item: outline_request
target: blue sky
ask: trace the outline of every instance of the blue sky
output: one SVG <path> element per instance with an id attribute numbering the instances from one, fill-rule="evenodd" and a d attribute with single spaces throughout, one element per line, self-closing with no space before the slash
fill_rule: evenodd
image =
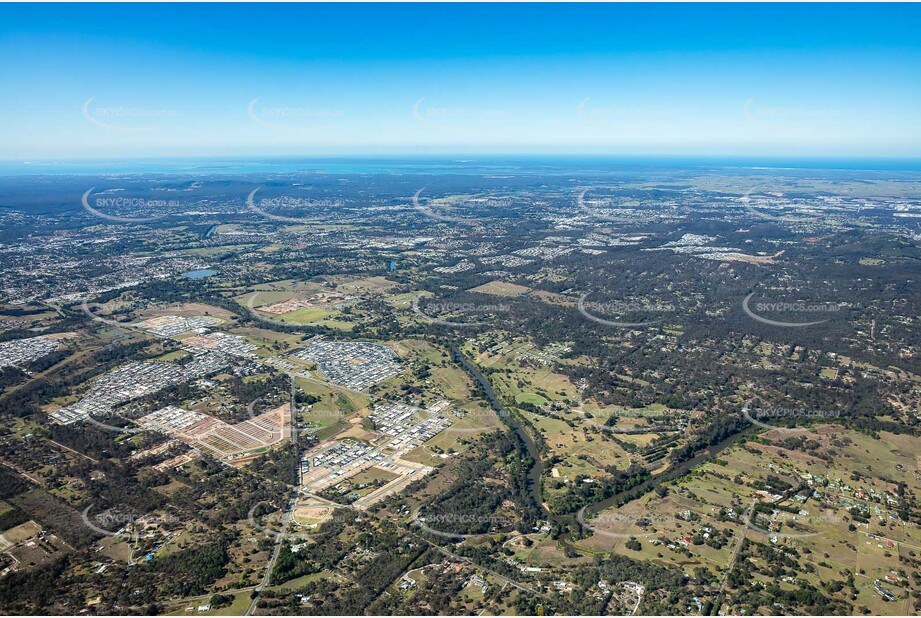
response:
<path id="1" fill-rule="evenodd" d="M 0 73 L 4 94 L 0 101 L 0 160 L 175 156 L 482 153 L 827 156 L 921 156 L 921 6 L 902 4 L 744 4 L 736 5 L 602 4 L 196 5 L 106 4 L 12 5 L 0 5 Z"/>

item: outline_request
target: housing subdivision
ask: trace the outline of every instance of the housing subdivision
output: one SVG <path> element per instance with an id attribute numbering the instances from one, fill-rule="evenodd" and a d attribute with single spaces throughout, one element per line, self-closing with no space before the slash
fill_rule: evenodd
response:
<path id="1" fill-rule="evenodd" d="M 145 361 L 128 363 L 113 370 L 96 381 L 85 396 L 78 402 L 51 413 L 51 419 L 60 424 L 69 424 L 85 419 L 90 416 L 104 416 L 111 415 L 115 408 L 122 404 L 157 392 L 165 388 L 218 373 L 226 368 L 229 364 L 226 357 L 220 354 L 205 352 L 195 356 L 189 361 L 181 364 L 177 363 Z"/>
<path id="2" fill-rule="evenodd" d="M 396 402 L 388 402 L 375 406 L 370 418 L 380 436 L 371 443 L 362 442 L 349 438 L 321 444 L 305 453 L 301 461 L 301 479 L 306 490 L 313 492 L 322 492 L 372 468 L 389 479 L 369 492 L 357 498 L 353 504 L 359 508 L 366 508 L 387 496 L 400 491 L 413 481 L 432 471 L 431 467 L 401 458 L 408 452 L 419 447 L 451 426 L 452 420 L 441 414 L 451 406 L 448 401 L 440 401 L 426 410 Z"/>
<path id="3" fill-rule="evenodd" d="M 209 316 L 189 316 L 165 315 L 148 319 L 133 325 L 151 333 L 164 337 L 172 337 L 191 332 L 204 333 L 211 327 L 217 326 L 223 322 L 220 318 Z"/>
<path id="4" fill-rule="evenodd" d="M 200 412 L 169 406 L 151 413 L 139 419 L 138 424 L 147 429 L 162 432 L 181 441 L 199 451 L 217 458 L 231 458 L 270 446 L 290 437 L 290 404 L 284 404 L 258 416 L 234 425 L 229 424 L 212 416 Z"/>
<path id="5" fill-rule="evenodd" d="M 317 339 L 292 354 L 294 358 L 316 363 L 321 371 L 331 383 L 340 385 L 352 390 L 361 391 L 369 388 L 399 374 L 402 370 L 396 354 L 384 345 L 362 342 L 346 342 Z"/>
<path id="6" fill-rule="evenodd" d="M 353 296 L 344 295 L 337 292 L 322 292 L 306 298 L 294 298 L 258 308 L 259 311 L 275 315 L 282 315 L 302 309 L 316 307 L 336 306 L 344 301 L 354 300 Z"/>
<path id="7" fill-rule="evenodd" d="M 28 338 L 18 339 L 0 343 L 0 369 L 7 367 L 23 365 L 39 359 L 55 351 L 58 347 L 58 342 L 47 335 Z"/>
<path id="8" fill-rule="evenodd" d="M 404 404 L 389 402 L 376 407 L 370 417 L 378 431 L 393 439 L 384 447 L 402 454 L 419 446 L 450 426 L 452 421 L 438 413 L 432 413 L 431 409 L 427 411 Z M 439 411 L 443 410 L 445 406 L 440 406 Z"/>
<path id="9" fill-rule="evenodd" d="M 242 336 L 211 330 L 211 328 L 225 321 L 212 316 L 193 316 L 189 317 L 173 315 L 164 315 L 136 323 L 135 326 L 156 335 L 175 339 L 180 342 L 184 349 L 194 352 L 208 350 L 220 352 L 234 356 L 251 359 L 257 358 L 255 351 L 259 347 Z M 189 337 L 182 338 L 179 336 L 192 333 Z"/>
<path id="10" fill-rule="evenodd" d="M 183 339 L 181 342 L 184 347 L 192 346 L 193 348 L 197 348 L 216 351 L 235 356 L 253 359 L 257 357 L 255 351 L 258 347 L 248 341 L 245 337 L 221 332 L 206 332 Z"/>
<path id="11" fill-rule="evenodd" d="M 305 456 L 305 460 L 309 463 L 307 470 L 320 470 L 329 471 L 329 478 L 334 479 L 348 476 L 384 459 L 384 455 L 377 449 L 370 445 L 354 440 L 346 439 L 334 443 L 310 455 Z"/>
<path id="12" fill-rule="evenodd" d="M 321 445 L 306 453 L 301 462 L 301 476 L 303 488 L 310 492 L 320 492 L 338 485 L 365 471 L 373 469 L 386 475 L 390 479 L 366 494 L 357 498 L 352 504 L 359 509 L 367 508 L 384 498 L 402 490 L 410 483 L 428 474 L 433 468 L 417 463 L 404 460 L 392 455 L 387 455 L 377 447 L 352 439 L 347 439 Z"/>

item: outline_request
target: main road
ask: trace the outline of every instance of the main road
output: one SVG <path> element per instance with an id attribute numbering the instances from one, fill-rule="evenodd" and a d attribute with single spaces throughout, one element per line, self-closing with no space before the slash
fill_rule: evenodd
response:
<path id="1" fill-rule="evenodd" d="M 297 492 L 295 492 L 289 500 L 283 517 L 281 531 L 277 533 L 275 546 L 267 566 L 265 574 L 260 584 L 255 587 L 252 596 L 252 601 L 246 612 L 245 616 L 251 616 L 255 610 L 259 599 L 260 594 L 270 582 L 273 571 L 282 547 L 285 535 L 297 503 Z"/>
<path id="2" fill-rule="evenodd" d="M 722 605 L 722 600 L 724 595 L 725 587 L 733 570 L 738 557 L 745 541 L 746 533 L 748 531 L 750 522 L 757 500 L 754 498 L 749 506 L 743 514 L 743 520 L 744 524 L 730 556 L 730 559 L 726 569 L 721 578 L 719 589 L 716 595 L 714 605 L 711 609 L 711 615 L 718 613 Z"/>
<path id="3" fill-rule="evenodd" d="M 282 548 L 286 533 L 297 504 L 300 487 L 300 460 L 297 427 L 296 389 L 294 375 L 288 372 L 291 385 L 290 406 L 291 440 L 293 453 L 294 477 L 296 490 L 292 494 L 287 504 L 282 520 L 282 526 L 276 537 L 276 541 L 263 578 L 260 584 L 256 586 L 252 595 L 252 601 L 245 615 L 250 617 L 255 610 L 261 593 L 270 582 L 278 557 Z"/>

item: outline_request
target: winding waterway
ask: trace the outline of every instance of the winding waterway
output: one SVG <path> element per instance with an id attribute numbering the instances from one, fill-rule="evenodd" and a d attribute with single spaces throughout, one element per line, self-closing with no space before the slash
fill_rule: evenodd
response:
<path id="1" fill-rule="evenodd" d="M 527 484 L 530 495 L 535 504 L 545 515 L 550 516 L 542 502 L 540 492 L 540 485 L 544 469 L 543 463 L 536 445 L 531 437 L 523 427 L 515 416 L 509 413 L 498 399 L 490 383 L 482 374 L 460 351 L 457 347 L 452 346 L 451 350 L 455 358 L 474 378 L 482 388 L 489 403 L 502 420 L 509 426 L 524 446 L 533 461 L 527 476 Z"/>
<path id="2" fill-rule="evenodd" d="M 715 458 L 723 451 L 750 433 L 753 429 L 734 434 L 700 452 L 694 457 L 674 466 L 640 484 L 587 506 L 585 510 L 585 515 L 593 515 L 608 508 L 621 505 L 644 495 L 660 484 L 680 477 L 696 466 Z M 546 515 L 550 516 L 543 504 L 540 493 L 541 482 L 544 466 L 536 445 L 530 436 L 515 416 L 509 413 L 498 399 L 490 383 L 482 374 L 460 351 L 456 346 L 451 347 L 454 356 L 479 384 L 483 390 L 487 399 L 495 411 L 507 424 L 522 442 L 534 462 L 528 473 L 528 489 L 533 500 Z"/>
<path id="3" fill-rule="evenodd" d="M 592 504 L 585 508 L 585 515 L 598 513 L 608 508 L 621 505 L 644 495 L 660 484 L 680 477 L 698 465 L 715 458 L 724 450 L 744 437 L 749 431 L 744 431 L 732 435 L 720 442 L 700 452 L 692 458 L 673 466 L 647 480 L 640 484 Z"/>

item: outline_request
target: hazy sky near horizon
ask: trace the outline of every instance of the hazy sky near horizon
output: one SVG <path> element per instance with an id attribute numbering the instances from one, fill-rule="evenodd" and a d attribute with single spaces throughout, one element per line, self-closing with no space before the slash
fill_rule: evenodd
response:
<path id="1" fill-rule="evenodd" d="M 0 160 L 171 156 L 496 153 L 756 155 L 777 156 L 921 156 L 921 6 L 908 4 L 709 4 L 582 4 L 218 5 L 96 4 L 22 5 L 0 4 L 0 84 Z"/>

